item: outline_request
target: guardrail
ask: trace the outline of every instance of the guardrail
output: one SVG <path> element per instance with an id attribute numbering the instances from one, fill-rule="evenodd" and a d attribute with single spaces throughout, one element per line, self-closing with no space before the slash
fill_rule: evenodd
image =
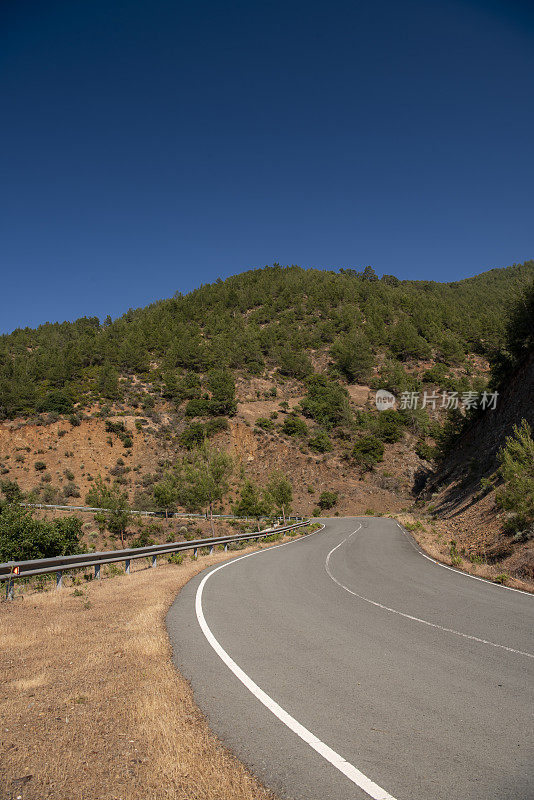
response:
<path id="1" fill-rule="evenodd" d="M 199 548 L 209 547 L 211 554 L 216 545 L 224 545 L 225 552 L 228 548 L 228 544 L 263 538 L 271 535 L 285 532 L 309 525 L 310 520 L 286 526 L 269 528 L 262 531 L 246 533 L 232 536 L 215 537 L 182 542 L 177 542 L 111 551 L 97 552 L 24 561 L 0 563 L 0 582 L 6 582 L 6 599 L 14 599 L 14 583 L 16 579 L 52 573 L 56 573 L 56 587 L 62 586 L 63 571 L 93 567 L 96 580 L 100 578 L 100 568 L 102 564 L 108 564 L 125 561 L 125 572 L 129 574 L 131 560 L 139 558 L 152 558 L 152 567 L 157 566 L 157 557 L 183 551 L 193 550 L 193 556 L 197 556 Z"/>
<path id="2" fill-rule="evenodd" d="M 170 518 L 178 518 L 209 519 L 208 514 L 179 512 L 164 509 L 158 510 L 145 511 L 129 509 L 129 513 L 144 516 L 152 516 Z M 93 512 L 108 511 L 109 509 L 98 507 L 92 507 L 52 504 L 28 503 L 21 503 L 20 505 L 27 508 L 74 511 Z M 247 517 L 240 517 L 228 514 L 212 514 L 213 519 L 225 519 L 239 521 L 246 521 L 257 520 L 257 518 Z M 305 518 L 301 516 L 286 516 L 286 520 L 291 521 L 301 521 Z M 259 520 L 266 520 L 270 517 L 260 517 Z"/>

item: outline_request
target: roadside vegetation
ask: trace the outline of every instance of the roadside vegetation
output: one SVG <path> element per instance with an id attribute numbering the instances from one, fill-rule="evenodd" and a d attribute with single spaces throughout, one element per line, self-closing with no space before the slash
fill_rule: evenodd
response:
<path id="1" fill-rule="evenodd" d="M 503 484 L 496 493 L 496 501 L 499 507 L 507 511 L 508 515 L 504 527 L 505 531 L 512 534 L 519 540 L 527 540 L 534 537 L 534 441 L 532 437 L 532 431 L 526 420 L 522 420 L 521 426 L 514 426 L 513 436 L 507 438 L 505 447 L 501 451 L 499 455 L 500 466 L 499 471 Z"/>

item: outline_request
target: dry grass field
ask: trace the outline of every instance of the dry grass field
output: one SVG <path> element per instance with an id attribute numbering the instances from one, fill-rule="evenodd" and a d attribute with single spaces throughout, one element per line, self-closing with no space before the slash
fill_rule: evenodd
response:
<path id="1" fill-rule="evenodd" d="M 154 570 L 136 565 L 133 574 L 33 595 L 0 604 L 0 800 L 142 800 L 272 800 L 272 795 L 222 746 L 195 705 L 189 684 L 174 668 L 164 622 L 165 612 L 182 586 L 200 570 L 236 554 L 223 552 L 193 560 L 187 556 L 181 565 L 165 564 Z"/>

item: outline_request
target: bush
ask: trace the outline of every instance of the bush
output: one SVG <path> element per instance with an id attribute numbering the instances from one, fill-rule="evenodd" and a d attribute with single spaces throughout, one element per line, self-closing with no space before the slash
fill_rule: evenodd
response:
<path id="1" fill-rule="evenodd" d="M 332 442 L 325 431 L 317 431 L 309 440 L 309 446 L 312 451 L 320 453 L 330 452 L 333 448 Z"/>
<path id="2" fill-rule="evenodd" d="M 199 445 L 204 441 L 205 435 L 205 430 L 203 425 L 198 422 L 194 422 L 183 431 L 179 438 L 179 443 L 186 448 L 191 449 Z"/>
<path id="3" fill-rule="evenodd" d="M 416 442 L 415 449 L 415 453 L 422 459 L 426 461 L 431 461 L 435 458 L 436 451 L 435 447 L 426 442 L 424 439 L 421 439 Z"/>
<path id="4" fill-rule="evenodd" d="M 184 411 L 187 417 L 196 417 L 209 416 L 211 412 L 211 401 L 207 398 L 196 398 L 189 400 Z"/>
<path id="5" fill-rule="evenodd" d="M 50 521 L 34 519 L 30 509 L 25 509 L 16 504 L 7 504 L 0 508 L 0 561 L 24 560 L 76 554 L 80 552 L 80 545 L 82 526 L 82 521 L 72 516 Z"/>
<path id="6" fill-rule="evenodd" d="M 290 414 L 285 419 L 281 429 L 283 433 L 290 436 L 303 437 L 307 435 L 308 431 L 307 424 L 296 415 Z"/>
<path id="7" fill-rule="evenodd" d="M 70 482 L 63 488 L 63 493 L 65 498 L 73 497 L 74 498 L 79 498 L 80 496 L 79 489 L 74 482 Z"/>
<path id="8" fill-rule="evenodd" d="M 259 417 L 256 421 L 255 425 L 263 430 L 272 431 L 276 428 L 273 420 L 268 418 L 263 417 Z"/>
<path id="9" fill-rule="evenodd" d="M 354 445 L 351 455 L 356 463 L 365 469 L 371 469 L 379 462 L 383 460 L 384 450 L 383 442 L 372 434 L 367 436 L 362 436 Z"/>
<path id="10" fill-rule="evenodd" d="M 403 430 L 404 426 L 402 417 L 398 412 L 391 410 L 386 410 L 379 413 L 377 423 L 377 436 L 383 441 L 389 443 L 394 443 L 400 441 L 403 436 Z"/>
<path id="11" fill-rule="evenodd" d="M 34 465 L 35 470 L 39 472 L 45 471 L 46 469 L 46 463 L 42 461 L 36 461 Z"/>
<path id="12" fill-rule="evenodd" d="M 209 438 L 217 433 L 225 431 L 229 429 L 229 425 L 228 420 L 224 417 L 215 417 L 206 422 L 204 427 L 206 435 Z"/>
<path id="13" fill-rule="evenodd" d="M 320 496 L 317 502 L 318 506 L 323 510 L 331 509 L 335 506 L 338 500 L 338 493 L 331 491 L 323 491 Z"/>
<path id="14" fill-rule="evenodd" d="M 131 545 L 133 547 L 146 547 L 155 544 L 155 540 L 151 537 L 147 529 L 144 529 L 139 532 L 138 536 L 133 539 Z"/>
<path id="15" fill-rule="evenodd" d="M 301 380 L 312 373 L 313 369 L 311 362 L 307 354 L 302 351 L 293 351 L 287 348 L 278 352 L 277 358 L 280 374 L 295 378 Z"/>
<path id="16" fill-rule="evenodd" d="M 59 414 L 68 414 L 72 412 L 73 406 L 73 402 L 72 398 L 66 390 L 54 390 L 47 393 L 42 401 L 38 405 L 37 410 L 40 412 L 55 412 Z"/>

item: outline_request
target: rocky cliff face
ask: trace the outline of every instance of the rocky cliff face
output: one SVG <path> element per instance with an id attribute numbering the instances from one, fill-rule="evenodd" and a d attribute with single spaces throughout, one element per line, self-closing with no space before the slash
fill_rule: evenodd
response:
<path id="1" fill-rule="evenodd" d="M 534 428 L 534 354 L 533 352 L 513 375 L 501 390 L 495 410 L 486 410 L 465 433 L 455 449 L 447 458 L 436 473 L 428 480 L 424 494 L 426 498 L 446 485 L 450 485 L 450 490 L 442 499 L 439 510 L 446 512 L 448 504 L 455 502 L 468 495 L 479 485 L 481 478 L 495 471 L 498 465 L 497 456 L 507 437 L 513 433 L 513 427 L 525 419 Z"/>
<path id="2" fill-rule="evenodd" d="M 499 466 L 498 453 L 515 426 L 525 418 L 534 430 L 534 354 L 531 354 L 503 387 L 495 410 L 484 413 L 465 433 L 454 450 L 437 471 L 430 476 L 419 498 L 431 513 L 446 549 L 453 538 L 457 549 L 481 558 L 487 563 L 497 565 L 502 572 L 530 582 L 534 578 L 534 540 L 515 541 L 513 537 L 503 533 L 504 513 L 495 505 L 495 491 L 481 491 L 481 478 L 490 476 Z"/>

